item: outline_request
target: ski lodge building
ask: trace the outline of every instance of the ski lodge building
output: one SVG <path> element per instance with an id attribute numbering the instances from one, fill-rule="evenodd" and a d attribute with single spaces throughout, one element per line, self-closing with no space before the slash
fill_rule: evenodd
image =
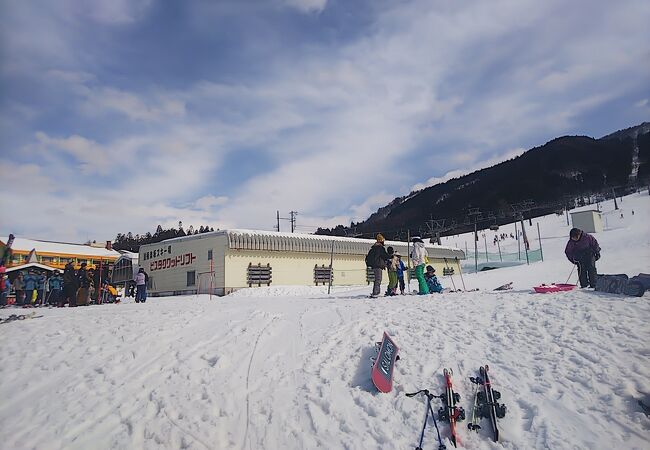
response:
<path id="1" fill-rule="evenodd" d="M 12 246 L 12 257 L 9 266 L 18 269 L 29 262 L 38 263 L 53 269 L 63 270 L 67 262 L 72 262 L 77 269 L 83 261 L 90 267 L 97 268 L 102 264 L 111 266 L 120 256 L 119 252 L 112 250 L 110 240 L 105 245 L 95 246 L 80 244 L 55 242 L 22 238 L 16 237 Z M 0 236 L 0 246 L 5 246 L 8 238 Z"/>
<path id="2" fill-rule="evenodd" d="M 333 286 L 370 284 L 373 280 L 372 270 L 366 268 L 365 257 L 375 240 L 315 235 L 231 229 L 175 238 L 153 244 L 141 245 L 137 262 L 149 275 L 148 291 L 152 296 L 159 296 L 204 293 L 226 295 L 236 290 L 247 287 L 277 285 L 327 285 L 331 276 Z M 431 265 L 435 267 L 438 275 L 458 274 L 460 270 L 460 260 L 465 257 L 464 252 L 456 248 L 425 244 Z M 391 246 L 401 254 L 405 265 L 409 264 L 408 251 L 410 246 L 407 242 L 386 241 L 385 247 Z M 384 276 L 382 281 L 388 282 L 388 277 Z"/>

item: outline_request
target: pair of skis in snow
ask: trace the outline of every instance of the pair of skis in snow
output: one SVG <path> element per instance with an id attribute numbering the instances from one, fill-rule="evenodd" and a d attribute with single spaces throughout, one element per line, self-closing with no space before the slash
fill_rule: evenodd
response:
<path id="1" fill-rule="evenodd" d="M 441 450 L 447 449 L 442 440 L 437 424 L 435 415 L 431 406 L 431 400 L 435 398 L 441 399 L 443 404 L 438 410 L 438 420 L 449 423 L 450 435 L 450 440 L 455 448 L 459 442 L 456 427 L 457 422 L 465 420 L 465 412 L 463 408 L 458 405 L 461 396 L 453 390 L 453 386 L 452 377 L 453 373 L 451 369 L 445 368 L 443 372 L 445 379 L 445 392 L 440 395 L 436 395 L 430 394 L 428 390 L 421 390 L 417 392 L 405 395 L 408 397 L 413 397 L 423 393 L 427 399 L 427 412 L 421 433 L 419 443 L 415 450 L 422 450 L 422 445 L 427 422 L 430 414 L 437 432 L 438 444 L 438 449 Z"/>
<path id="2" fill-rule="evenodd" d="M 501 396 L 499 392 L 492 389 L 489 374 L 489 365 L 479 367 L 479 377 L 470 377 L 470 381 L 476 385 L 471 421 L 467 424 L 469 430 L 477 431 L 481 428 L 479 424 L 480 418 L 489 418 L 494 441 L 497 442 L 499 438 L 499 432 L 497 418 L 504 418 L 506 411 L 506 406 L 497 402 Z M 443 373 L 445 378 L 445 392 L 437 396 L 430 394 L 428 390 L 422 390 L 412 394 L 406 394 L 409 398 L 423 393 L 427 398 L 427 412 L 420 437 L 420 441 L 416 450 L 421 450 L 426 425 L 430 411 L 437 433 L 439 450 L 446 448 L 441 439 L 436 420 L 430 405 L 431 399 L 440 398 L 444 405 L 438 409 L 438 420 L 449 423 L 450 433 L 450 440 L 456 448 L 459 442 L 456 426 L 458 422 L 465 420 L 465 412 L 463 408 L 458 406 L 460 395 L 453 391 L 452 370 L 445 368 Z"/>

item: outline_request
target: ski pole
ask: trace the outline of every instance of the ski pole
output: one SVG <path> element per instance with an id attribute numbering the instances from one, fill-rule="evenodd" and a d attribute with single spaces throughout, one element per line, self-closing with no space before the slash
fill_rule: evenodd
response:
<path id="1" fill-rule="evenodd" d="M 446 450 L 446 446 L 442 442 L 441 438 L 433 410 L 431 406 L 431 400 L 435 396 L 425 389 L 426 390 L 420 390 L 414 393 L 408 394 L 404 394 L 408 397 L 413 397 L 419 394 L 423 394 L 427 397 L 427 401 L 425 418 L 422 430 L 418 447 L 416 447 L 416 450 L 422 450 L 422 445 L 427 422 L 430 413 L 436 430 L 439 443 L 439 447 L 438 450 Z"/>
<path id="2" fill-rule="evenodd" d="M 462 272 L 462 268 L 459 259 L 458 261 L 458 257 L 455 257 L 455 260 L 459 268 L 459 273 L 463 287 L 463 290 L 467 291 L 466 290 L 466 289 Z"/>
<path id="3" fill-rule="evenodd" d="M 451 280 L 454 291 L 456 291 L 456 287 L 453 278 L 453 276 L 449 270 L 449 266 L 447 260 L 447 258 L 444 258 L 445 263 L 447 271 L 447 272 L 451 274 L 449 275 Z"/>
<path id="4" fill-rule="evenodd" d="M 571 277 L 575 269 L 576 265 L 574 263 L 572 266 L 572 269 L 569 276 L 566 281 L 565 284 L 568 284 Z"/>

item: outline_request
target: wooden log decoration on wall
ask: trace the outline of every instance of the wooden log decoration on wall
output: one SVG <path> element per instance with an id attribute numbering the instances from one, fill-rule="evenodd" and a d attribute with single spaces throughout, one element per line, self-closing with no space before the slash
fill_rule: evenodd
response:
<path id="1" fill-rule="evenodd" d="M 314 282 L 317 286 L 321 283 L 324 285 L 329 283 L 330 277 L 331 275 L 333 280 L 333 274 L 332 274 L 329 266 L 322 265 L 321 267 L 315 264 L 314 271 Z"/>
<path id="2" fill-rule="evenodd" d="M 259 287 L 262 285 L 270 285 L 272 281 L 272 269 L 269 263 L 263 266 L 259 262 L 256 266 L 249 262 L 247 273 L 247 282 L 250 288 L 255 284 Z"/>

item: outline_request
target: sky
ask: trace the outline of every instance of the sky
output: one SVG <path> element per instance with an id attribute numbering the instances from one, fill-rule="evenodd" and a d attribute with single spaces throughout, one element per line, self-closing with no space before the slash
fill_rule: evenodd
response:
<path id="1" fill-rule="evenodd" d="M 644 0 L 539 1 L 519 0 L 472 1 L 318 0 L 161 1 L 155 0 L 34 0 L 27 2 L 0 0 L 0 175 L 0 233 L 57 241 L 111 240 L 119 233 L 142 234 L 183 222 L 184 226 L 274 230 L 277 210 L 283 218 L 297 210 L 297 232 L 361 221 L 396 197 L 512 157 L 561 135 L 600 136 L 650 120 L 650 2 Z M 289 231 L 289 221 L 281 220 L 280 231 Z"/>

